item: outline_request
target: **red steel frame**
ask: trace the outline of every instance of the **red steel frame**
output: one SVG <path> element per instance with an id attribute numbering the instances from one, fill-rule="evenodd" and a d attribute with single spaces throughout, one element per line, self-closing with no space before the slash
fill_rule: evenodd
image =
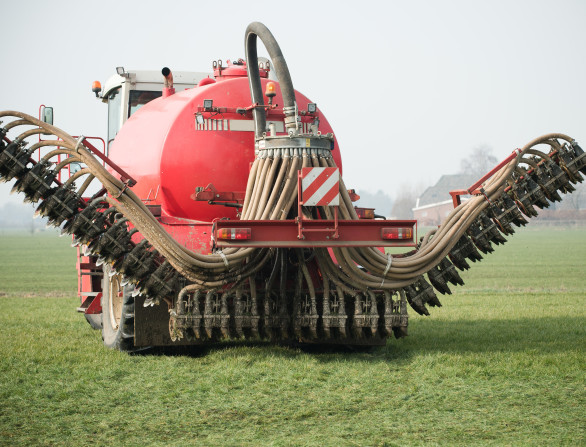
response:
<path id="1" fill-rule="evenodd" d="M 479 189 L 483 182 L 484 182 L 491 177 L 498 171 L 507 164 L 515 158 L 516 158 L 520 151 L 520 149 L 517 149 L 511 153 L 511 154 L 475 183 L 466 190 L 455 190 L 448 192 L 452 197 L 453 203 L 455 208 L 461 204 L 460 196 L 465 195 L 476 195 L 483 194 L 482 188 Z"/>
<path id="2" fill-rule="evenodd" d="M 217 220 L 213 222 L 212 232 L 213 244 L 217 247 L 354 247 L 366 246 L 387 247 L 411 247 L 416 246 L 417 220 L 376 220 L 372 219 L 338 220 L 338 207 L 334 207 L 334 219 L 317 219 L 313 220 L 303 219 L 302 206 L 301 170 L 298 170 L 298 217 L 294 220 Z M 219 231 L 225 228 L 249 228 L 251 232 L 251 240 L 219 240 L 218 235 Z M 412 238 L 408 240 L 382 240 L 382 229 L 393 227 L 408 227 L 412 229 Z"/>
<path id="3" fill-rule="evenodd" d="M 214 222 L 212 231 L 215 245 L 219 247 L 348 247 L 370 246 L 381 247 L 411 247 L 416 246 L 416 238 L 417 220 L 372 220 L 368 219 L 348 220 L 337 220 L 338 237 L 335 239 L 331 236 L 336 224 L 334 220 L 317 220 L 303 220 L 304 230 L 304 239 L 299 238 L 298 220 L 219 220 Z M 251 240 L 218 240 L 218 231 L 224 228 L 251 228 Z M 409 240 L 382 240 L 382 229 L 392 227 L 408 227 L 413 229 L 413 238 Z"/>
<path id="4" fill-rule="evenodd" d="M 103 153 L 101 152 L 90 143 L 86 140 L 89 138 L 96 138 L 98 137 L 85 137 L 82 141 L 85 147 L 86 147 L 97 156 L 106 164 L 107 164 L 119 174 L 121 181 L 128 184 L 128 186 L 133 186 L 137 183 L 136 180 L 127 173 Z M 99 138 L 103 143 L 103 139 Z"/>

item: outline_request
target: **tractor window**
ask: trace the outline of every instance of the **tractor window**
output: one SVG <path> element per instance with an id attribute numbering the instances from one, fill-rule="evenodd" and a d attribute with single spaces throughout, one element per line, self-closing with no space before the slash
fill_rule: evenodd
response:
<path id="1" fill-rule="evenodd" d="M 152 100 L 162 96 L 162 91 L 148 91 L 134 90 L 130 91 L 129 98 L 129 117 L 134 113 L 141 107 Z"/>
<path id="2" fill-rule="evenodd" d="M 114 139 L 120 128 L 121 106 L 121 102 L 120 87 L 110 93 L 108 97 L 108 146 L 107 144 L 108 150 L 110 144 Z"/>

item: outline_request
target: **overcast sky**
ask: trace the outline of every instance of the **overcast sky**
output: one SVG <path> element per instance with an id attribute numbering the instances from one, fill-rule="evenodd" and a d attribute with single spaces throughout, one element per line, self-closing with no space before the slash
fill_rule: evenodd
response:
<path id="1" fill-rule="evenodd" d="M 586 143 L 586 0 L 526 1 L 302 1 L 292 2 L 262 1 L 56 1 L 18 1 L 2 2 L 0 93 L 0 110 L 14 109 L 37 116 L 40 103 L 55 107 L 55 125 L 74 135 L 106 136 L 106 107 L 90 92 L 93 80 L 105 81 L 118 67 L 158 70 L 165 65 L 176 71 L 211 71 L 212 60 L 244 57 L 244 31 L 249 22 L 261 21 L 274 33 L 288 62 L 295 88 L 317 102 L 335 131 L 342 153 L 346 186 L 360 190 L 384 191 L 393 197 L 402 184 L 434 184 L 440 175 L 459 171 L 459 161 L 478 145 L 489 145 L 499 160 L 535 137 L 550 132 L 562 132 Z M 0 187 L 0 202 L 22 200 L 20 196 L 7 197 L 7 185 Z"/>

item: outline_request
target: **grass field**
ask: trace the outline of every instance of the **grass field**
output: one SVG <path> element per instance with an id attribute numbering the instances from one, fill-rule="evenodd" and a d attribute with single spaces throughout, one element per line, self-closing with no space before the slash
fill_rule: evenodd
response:
<path id="1" fill-rule="evenodd" d="M 184 355 L 127 355 L 104 349 L 99 335 L 77 314 L 75 256 L 67 239 L 54 236 L 0 236 L 0 445 L 125 445 L 210 445 L 328 446 L 483 445 L 586 445 L 586 327 L 586 229 L 526 229 L 520 230 L 507 244 L 462 275 L 467 284 L 442 299 L 444 308 L 433 309 L 430 317 L 411 316 L 408 338 L 388 341 L 387 346 L 370 352 L 303 351 L 261 344 L 250 345 L 232 344 Z"/>

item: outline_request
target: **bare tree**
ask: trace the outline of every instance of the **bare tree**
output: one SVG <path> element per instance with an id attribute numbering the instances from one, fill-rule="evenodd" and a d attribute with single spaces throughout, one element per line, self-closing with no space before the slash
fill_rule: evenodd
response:
<path id="1" fill-rule="evenodd" d="M 398 219 L 413 219 L 413 213 L 412 209 L 415 207 L 417 199 L 426 188 L 426 186 L 421 182 L 414 186 L 409 184 L 401 185 L 395 199 L 391 212 L 391 217 Z"/>
<path id="2" fill-rule="evenodd" d="M 473 149 L 468 157 L 461 160 L 461 166 L 460 173 L 474 175 L 480 177 L 488 172 L 498 163 L 498 159 L 492 154 L 492 148 L 487 145 L 479 145 Z"/>

